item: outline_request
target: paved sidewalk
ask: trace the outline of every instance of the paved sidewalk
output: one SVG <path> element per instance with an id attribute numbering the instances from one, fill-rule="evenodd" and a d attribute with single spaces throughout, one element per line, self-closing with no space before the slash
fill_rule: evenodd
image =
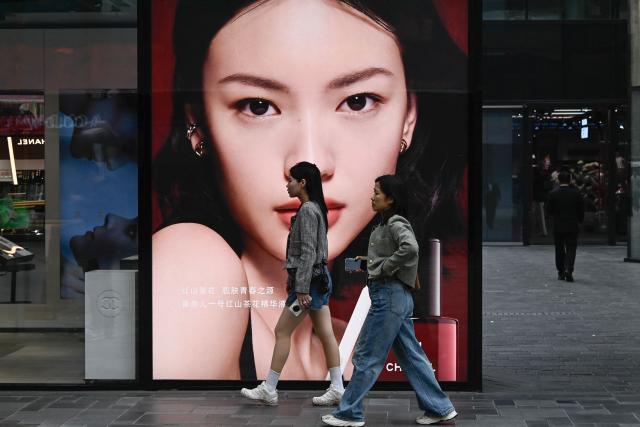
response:
<path id="1" fill-rule="evenodd" d="M 482 393 L 450 393 L 460 415 L 454 422 L 460 426 L 640 426 L 640 264 L 622 263 L 627 250 L 622 247 L 579 247 L 574 283 L 556 281 L 552 246 L 510 247 L 484 247 L 484 305 L 483 309 L 484 389 Z M 264 407 L 240 400 L 238 392 L 42 392 L 0 392 L 0 425 L 18 426 L 191 425 L 320 426 L 319 418 L 327 409 L 312 407 L 310 399 L 314 392 L 282 392 L 278 408 Z M 408 392 L 376 392 L 367 400 L 367 426 L 412 426 L 419 412 L 415 398 Z"/>

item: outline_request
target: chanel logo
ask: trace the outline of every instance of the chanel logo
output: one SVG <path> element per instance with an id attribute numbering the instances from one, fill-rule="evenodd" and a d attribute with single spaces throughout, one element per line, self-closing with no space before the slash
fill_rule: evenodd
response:
<path id="1" fill-rule="evenodd" d="M 106 317 L 116 317 L 121 310 L 122 304 L 122 300 L 119 294 L 112 290 L 108 290 L 102 292 L 97 299 L 97 303 L 99 311 Z"/>

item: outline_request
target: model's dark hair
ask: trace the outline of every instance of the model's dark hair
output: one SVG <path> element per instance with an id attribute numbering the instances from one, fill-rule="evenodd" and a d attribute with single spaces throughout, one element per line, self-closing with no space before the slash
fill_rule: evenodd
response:
<path id="1" fill-rule="evenodd" d="M 558 179 L 559 183 L 564 184 L 569 184 L 571 181 L 571 175 L 569 171 L 565 169 L 561 169 L 558 174 Z"/>
<path id="2" fill-rule="evenodd" d="M 407 192 L 404 184 L 401 179 L 393 175 L 384 175 L 376 178 L 375 182 L 379 185 L 380 189 L 385 196 L 393 200 L 392 206 L 390 207 L 388 212 L 385 211 L 383 223 L 384 222 L 394 215 L 399 215 L 406 218 L 409 216 L 409 210 Z"/>
<path id="3" fill-rule="evenodd" d="M 408 92 L 415 94 L 418 117 L 409 148 L 399 156 L 395 174 L 412 185 L 407 189 L 410 218 L 418 239 L 465 237 L 466 225 L 460 214 L 458 195 L 467 162 L 468 120 L 467 64 L 466 57 L 453 42 L 441 22 L 432 2 L 423 0 L 404 0 L 400 2 L 385 0 L 335 0 L 363 13 L 395 36 L 401 50 Z M 182 0 L 177 6 L 173 37 L 175 61 L 172 131 L 154 161 L 154 183 L 165 226 L 182 222 L 196 222 L 209 226 L 222 236 L 238 254 L 242 251 L 242 235 L 229 210 L 219 185 L 221 178 L 217 155 L 210 144 L 212 139 L 204 118 L 202 89 L 203 67 L 212 39 L 225 24 L 270 0 Z M 197 158 L 186 138 L 187 123 L 184 106 L 188 104 L 204 135 L 209 155 L 204 159 Z M 365 251 L 374 219 L 335 261 L 339 266 L 345 256 L 359 255 Z M 342 271 L 334 269 L 334 285 L 340 285 Z M 334 293 L 340 290 L 335 286 Z"/>
<path id="4" fill-rule="evenodd" d="M 310 200 L 316 203 L 322 211 L 326 229 L 328 229 L 327 208 L 324 197 L 321 174 L 319 169 L 316 165 L 309 162 L 304 161 L 298 163 L 290 168 L 289 174 L 298 181 L 304 179 L 306 183 L 305 188 Z"/>

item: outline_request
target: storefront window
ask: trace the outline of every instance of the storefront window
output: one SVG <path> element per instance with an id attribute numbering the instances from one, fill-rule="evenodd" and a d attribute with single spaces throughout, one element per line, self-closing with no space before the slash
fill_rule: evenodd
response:
<path id="1" fill-rule="evenodd" d="M 531 20 L 558 20 L 562 19 L 563 13 L 563 4 L 562 0 L 537 0 L 532 2 L 528 2 L 527 18 Z"/>
<path id="2" fill-rule="evenodd" d="M 485 108 L 483 114 L 483 241 L 487 242 L 506 241 L 522 241 L 521 163 L 522 159 L 523 121 L 522 108 L 493 109 Z"/>
<path id="3" fill-rule="evenodd" d="M 486 0 L 482 2 L 483 4 L 483 20 L 521 20 L 525 19 L 525 0 Z"/>
<path id="4" fill-rule="evenodd" d="M 628 19 L 628 0 L 483 0 L 483 20 L 595 20 Z"/>
<path id="5" fill-rule="evenodd" d="M 620 209 L 624 191 L 624 178 L 620 183 L 622 188 L 618 191 L 618 180 L 624 176 L 627 162 L 625 145 L 620 145 L 619 135 L 613 135 L 612 127 L 624 125 L 624 115 L 619 108 L 599 107 L 558 108 L 554 107 L 534 108 L 530 117 L 532 132 L 532 152 L 530 165 L 532 178 L 532 204 L 530 220 L 531 243 L 548 244 L 552 242 L 553 232 L 551 220 L 546 211 L 546 202 L 549 192 L 558 186 L 557 174 L 562 169 L 569 171 L 572 177 L 572 185 L 576 186 L 583 198 L 585 215 L 580 232 L 580 239 L 585 242 L 606 244 L 611 238 L 609 234 L 617 232 L 613 228 L 616 218 L 621 224 L 625 221 L 616 214 Z"/>
<path id="6" fill-rule="evenodd" d="M 37 2 L 4 2 L 0 22 L 0 55 L 3 59 L 0 75 L 0 301 L 6 303 L 0 312 L 0 383 L 82 383 L 95 380 L 135 380 L 135 354 L 136 256 L 138 252 L 137 77 L 136 1 L 117 2 Z"/>

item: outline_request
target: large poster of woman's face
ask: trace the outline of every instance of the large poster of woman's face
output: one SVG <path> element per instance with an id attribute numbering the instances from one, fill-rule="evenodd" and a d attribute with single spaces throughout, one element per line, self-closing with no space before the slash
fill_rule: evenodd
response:
<path id="1" fill-rule="evenodd" d="M 284 0 L 238 1 L 160 0 L 152 3 L 153 255 L 153 376 L 159 380 L 249 380 L 266 378 L 275 340 L 274 329 L 287 297 L 284 261 L 290 222 L 300 201 L 287 195 L 286 186 L 290 167 L 303 160 L 316 164 L 321 171 L 328 214 L 329 265 L 334 285 L 330 308 L 341 355 L 349 357 L 359 329 L 358 319 L 367 308 L 365 273 L 345 273 L 345 259 L 366 254 L 370 230 L 379 222 L 370 203 L 376 176 L 395 173 L 404 180 L 411 196 L 410 219 L 420 244 L 419 291 L 414 293 L 416 334 L 441 381 L 469 382 L 468 232 L 467 182 L 469 117 L 468 113 L 467 0 L 366 0 Z M 325 380 L 328 371 L 321 343 L 307 317 L 292 335 L 290 355 L 280 378 L 286 380 Z M 392 353 L 379 380 L 405 380 Z M 353 366 L 347 362 L 343 376 L 349 380 Z"/>

